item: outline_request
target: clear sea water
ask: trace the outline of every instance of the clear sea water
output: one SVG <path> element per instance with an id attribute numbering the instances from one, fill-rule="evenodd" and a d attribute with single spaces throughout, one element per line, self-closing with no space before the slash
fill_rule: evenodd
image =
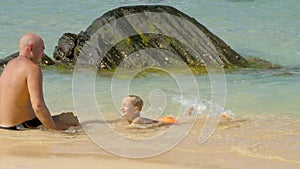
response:
<path id="1" fill-rule="evenodd" d="M 285 115 L 300 116 L 300 94 L 299 90 L 300 76 L 300 21 L 300 2 L 296 0 L 100 0 L 88 0 L 84 1 L 78 0 L 66 1 L 50 0 L 0 0 L 0 57 L 2 58 L 17 51 L 18 40 L 25 32 L 34 32 L 41 35 L 44 39 L 46 47 L 45 53 L 51 56 L 59 38 L 62 34 L 67 32 L 78 33 L 88 27 L 93 20 L 101 16 L 106 12 L 123 5 L 157 4 L 166 5 L 171 5 L 196 19 L 223 40 L 240 54 L 247 56 L 253 56 L 265 59 L 273 63 L 283 65 L 282 69 L 269 70 L 251 69 L 239 70 L 226 74 L 227 91 L 225 109 L 231 111 L 237 115 L 258 114 Z M 68 110 L 74 110 L 72 95 L 72 73 L 64 73 L 45 68 L 44 73 L 44 83 L 45 99 L 51 112 L 58 112 Z M 147 97 L 154 88 L 160 88 L 165 91 L 168 100 L 176 99 L 176 88 L 170 87 L 173 82 L 167 77 L 153 75 L 140 79 L 136 79 L 132 84 L 132 90 L 136 88 L 136 93 L 142 94 L 147 104 Z M 195 77 L 199 86 L 199 92 L 204 99 L 209 100 L 210 88 L 207 74 Z M 97 98 L 104 102 L 100 107 L 104 108 L 113 106 L 106 97 L 110 97 L 110 86 L 96 89 Z M 110 84 L 108 77 L 97 76 L 96 83 Z M 119 80 L 122 82 L 126 83 L 126 80 Z M 175 111 L 170 108 L 170 112 Z"/>

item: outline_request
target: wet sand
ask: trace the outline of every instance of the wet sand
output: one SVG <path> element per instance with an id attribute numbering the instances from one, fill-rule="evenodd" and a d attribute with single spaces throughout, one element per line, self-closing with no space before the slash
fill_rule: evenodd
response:
<path id="1" fill-rule="evenodd" d="M 191 131 L 185 139 L 173 149 L 161 155 L 155 157 L 143 159 L 131 159 L 115 156 L 103 150 L 93 143 L 83 131 L 75 133 L 65 133 L 54 131 L 31 130 L 27 131 L 14 131 L 0 130 L 0 168 L 7 169 L 32 169 L 39 168 L 50 169 L 58 167 L 65 168 L 92 168 L 106 168 L 110 169 L 119 168 L 170 168 L 174 169 L 179 168 L 196 169 L 201 168 L 214 169 L 231 168 L 242 169 L 246 168 L 267 169 L 286 168 L 293 169 L 300 168 L 300 118 L 277 116 L 250 116 L 248 117 L 236 117 L 238 121 L 230 121 L 222 120 L 219 125 L 216 131 L 208 141 L 204 144 L 198 145 L 198 138 L 205 119 L 199 118 Z"/>

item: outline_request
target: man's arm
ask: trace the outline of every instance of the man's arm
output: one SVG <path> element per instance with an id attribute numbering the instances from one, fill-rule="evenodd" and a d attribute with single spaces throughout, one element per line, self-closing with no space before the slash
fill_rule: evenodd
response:
<path id="1" fill-rule="evenodd" d="M 43 95 L 43 87 L 42 83 L 43 79 L 41 70 L 38 65 L 33 65 L 27 73 L 27 82 L 30 99 L 34 112 L 37 117 L 47 129 L 57 129 L 56 125 L 45 103 Z"/>

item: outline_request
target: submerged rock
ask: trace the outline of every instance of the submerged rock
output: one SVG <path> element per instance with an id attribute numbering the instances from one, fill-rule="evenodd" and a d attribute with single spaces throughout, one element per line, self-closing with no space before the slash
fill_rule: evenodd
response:
<path id="1" fill-rule="evenodd" d="M 0 67 L 5 67 L 6 64 L 11 60 L 17 57 L 18 55 L 19 57 L 19 52 L 17 52 L 15 53 L 10 55 L 2 59 L 0 59 Z M 50 57 L 45 54 L 45 55 L 42 59 L 41 63 L 40 64 L 44 66 L 50 65 L 54 65 L 55 63 Z"/>
<path id="2" fill-rule="evenodd" d="M 56 60 L 65 64 L 75 64 L 81 50 L 87 41 L 98 31 L 107 32 L 105 40 L 99 36 L 99 43 L 105 48 L 110 48 L 102 59 L 99 64 L 99 69 L 114 69 L 119 66 L 122 61 L 122 67 L 133 68 L 137 65 L 145 66 L 152 65 L 175 65 L 182 60 L 188 65 L 194 67 L 204 67 L 206 61 L 213 61 L 225 68 L 236 67 L 248 67 L 248 63 L 246 59 L 236 52 L 222 40 L 211 32 L 204 26 L 192 18 L 180 11 L 170 6 L 162 6 L 156 5 L 154 6 L 131 6 L 121 7 L 111 10 L 95 20 L 92 23 L 86 30 L 77 35 L 70 33 L 66 33 L 59 39 L 58 44 L 55 48 L 53 55 Z M 178 27 L 176 34 L 188 37 L 187 42 L 191 42 L 196 39 L 188 38 L 195 34 L 194 30 L 182 25 L 182 19 L 196 26 L 205 37 L 200 45 L 203 50 L 200 54 L 193 51 L 189 46 L 178 39 L 167 35 L 154 33 L 142 33 L 136 25 L 140 22 L 149 26 L 149 30 L 154 32 L 164 27 Z M 174 21 L 167 17 L 158 18 L 157 22 L 165 25 L 158 25 L 150 20 L 145 23 L 145 18 L 149 12 L 161 13 L 166 14 L 170 14 L 180 19 Z M 139 52 L 146 49 L 161 49 L 177 55 L 178 57 L 167 56 L 161 53 L 157 53 L 152 55 L 145 55 Z M 144 16 L 134 20 L 130 20 L 125 17 L 134 14 Z M 117 25 L 113 29 L 106 26 L 110 24 L 113 25 L 118 22 L 122 22 L 121 27 Z M 121 39 L 116 43 L 115 36 L 125 37 Z M 212 55 L 206 52 L 211 50 L 217 51 Z M 101 54 L 101 51 L 97 50 L 98 54 Z M 134 53 L 134 57 L 128 57 Z M 127 34 L 131 36 L 126 37 Z M 117 20 L 121 18 L 121 21 Z"/>
<path id="3" fill-rule="evenodd" d="M 260 59 L 246 58 L 242 56 L 235 51 L 221 39 L 211 32 L 204 26 L 191 17 L 171 6 L 149 5 L 142 6 L 130 6 L 120 7 L 107 12 L 102 16 L 94 20 L 90 26 L 84 31 L 81 31 L 78 35 L 71 33 L 66 33 L 59 39 L 58 44 L 55 48 L 53 55 L 58 62 L 69 65 L 75 65 L 77 58 L 80 54 L 87 62 L 91 61 L 91 51 L 85 49 L 90 46 L 93 39 L 93 45 L 98 45 L 94 52 L 99 56 L 100 60 L 97 65 L 100 70 L 112 70 L 118 67 L 131 68 L 151 66 L 170 66 L 177 65 L 184 61 L 188 66 L 196 68 L 204 68 L 206 64 L 212 62 L 224 68 L 243 68 L 247 67 L 272 68 L 272 63 Z M 164 34 L 165 30 L 171 30 L 170 35 Z M 151 18 L 151 14 L 161 14 Z M 177 38 L 182 36 L 183 39 Z"/>
<path id="4" fill-rule="evenodd" d="M 74 65 L 75 61 L 76 63 L 76 58 L 78 57 L 80 48 L 82 47 L 87 40 L 89 40 L 90 37 L 83 32 L 82 32 L 77 35 L 73 33 L 64 33 L 62 37 L 58 40 L 58 46 L 55 47 L 53 54 L 53 58 L 60 62 L 64 64 L 70 65 Z"/>
<path id="5" fill-rule="evenodd" d="M 74 56 L 74 48 L 76 47 L 77 43 L 77 35 L 72 33 L 66 33 L 60 38 L 59 38 L 58 42 L 58 46 L 55 47 L 53 54 L 54 59 L 55 59 L 62 62 L 67 64 L 68 63 L 73 63 Z"/>

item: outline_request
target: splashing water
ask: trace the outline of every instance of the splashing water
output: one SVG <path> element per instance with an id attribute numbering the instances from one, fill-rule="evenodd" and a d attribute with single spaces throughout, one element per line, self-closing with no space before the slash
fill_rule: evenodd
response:
<path id="1" fill-rule="evenodd" d="M 209 116 L 214 115 L 219 115 L 223 113 L 225 113 L 231 116 L 235 115 L 234 114 L 231 110 L 227 110 L 223 107 L 219 105 L 214 104 L 209 101 L 203 99 L 191 98 L 193 99 L 183 98 L 182 99 L 179 97 L 173 97 L 172 100 L 179 103 L 184 107 L 187 108 L 185 109 L 191 108 L 192 112 L 190 113 L 197 113 L 199 116 L 200 114 L 204 115 L 208 113 L 210 107 L 214 107 L 214 109 L 213 113 L 209 114 Z"/>

